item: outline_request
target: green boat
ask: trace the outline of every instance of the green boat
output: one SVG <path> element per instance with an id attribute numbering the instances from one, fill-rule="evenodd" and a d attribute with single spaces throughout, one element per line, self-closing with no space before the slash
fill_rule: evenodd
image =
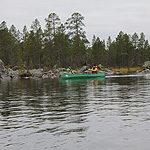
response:
<path id="1" fill-rule="evenodd" d="M 100 72 L 96 74 L 74 74 L 64 73 L 61 75 L 61 79 L 65 80 L 70 79 L 87 79 L 94 78 L 92 79 L 99 78 L 103 77 L 104 78 L 105 77 L 105 73 L 104 72 Z"/>

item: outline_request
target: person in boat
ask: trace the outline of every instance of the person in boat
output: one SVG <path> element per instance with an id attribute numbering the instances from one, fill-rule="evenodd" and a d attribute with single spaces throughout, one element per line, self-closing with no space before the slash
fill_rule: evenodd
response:
<path id="1" fill-rule="evenodd" d="M 91 70 L 92 72 L 92 74 L 96 74 L 98 71 L 97 66 L 94 64 Z"/>

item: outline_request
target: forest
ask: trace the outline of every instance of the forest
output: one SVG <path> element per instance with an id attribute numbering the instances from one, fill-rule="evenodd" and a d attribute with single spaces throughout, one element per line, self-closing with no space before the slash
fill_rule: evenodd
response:
<path id="1" fill-rule="evenodd" d="M 55 64 L 58 67 L 66 67 L 70 66 L 74 68 L 82 67 L 85 63 L 89 65 L 97 64 L 101 64 L 106 67 L 118 67 L 116 68 L 125 67 L 134 67 L 141 66 L 145 61 L 150 60 L 150 46 L 148 40 L 146 40 L 143 31 L 139 36 L 136 32 L 132 35 L 120 31 L 115 40 L 112 40 L 110 35 L 107 40 L 102 40 L 94 35 L 90 44 L 86 36 L 86 32 L 84 30 L 85 25 L 84 22 L 84 17 L 79 13 L 74 13 L 67 19 L 65 23 L 61 23 L 59 16 L 55 13 L 50 13 L 46 19 L 45 17 L 45 29 L 42 29 L 40 23 L 37 18 L 32 22 L 31 26 L 30 31 L 28 31 L 26 25 L 23 27 L 23 31 L 21 32 L 13 25 L 8 29 L 6 21 L 2 21 L 0 25 L 0 58 L 6 66 L 12 67 L 16 66 L 21 67 L 26 67 L 27 69 L 40 68 L 52 68 Z"/>

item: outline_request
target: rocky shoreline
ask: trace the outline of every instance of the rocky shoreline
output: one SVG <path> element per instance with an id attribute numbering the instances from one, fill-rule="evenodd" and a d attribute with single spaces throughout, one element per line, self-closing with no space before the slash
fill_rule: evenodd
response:
<path id="1" fill-rule="evenodd" d="M 56 69 L 56 68 L 52 70 L 39 69 L 25 70 L 25 69 L 20 71 L 17 67 L 14 69 L 9 68 L 7 69 L 4 65 L 3 61 L 0 58 L 0 80 L 11 79 L 16 79 L 16 78 L 20 79 L 24 79 L 33 78 L 31 79 L 40 78 L 59 78 L 62 74 L 68 72 L 66 73 L 79 74 L 85 73 L 90 74 L 91 72 L 87 66 L 84 66 L 80 69 L 76 71 L 77 70 L 72 70 L 71 67 L 65 68 L 60 68 Z M 113 71 L 112 70 L 105 68 L 101 65 L 102 64 L 98 65 L 98 69 L 102 71 L 107 75 L 105 76 L 114 75 L 121 75 L 126 74 L 122 71 L 117 71 L 119 70 Z M 145 70 L 139 70 L 133 73 L 141 74 L 145 74 L 149 73 L 150 75 L 150 69 L 148 68 L 143 69 Z M 149 61 L 149 65 L 150 67 L 150 63 Z M 146 64 L 148 64 L 147 62 Z"/>

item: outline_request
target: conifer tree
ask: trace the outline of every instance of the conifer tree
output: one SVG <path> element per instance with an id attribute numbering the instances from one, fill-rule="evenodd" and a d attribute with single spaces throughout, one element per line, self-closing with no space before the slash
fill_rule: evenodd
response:
<path id="1" fill-rule="evenodd" d="M 35 53 L 37 57 L 37 59 L 35 59 L 36 63 L 36 66 L 37 64 L 38 68 L 41 68 L 41 64 L 42 50 L 42 38 L 43 34 L 40 23 L 36 17 L 35 22 L 34 20 L 31 26 L 31 32 L 33 32 L 35 37 L 35 44 L 34 42 L 36 51 Z"/>
<path id="2" fill-rule="evenodd" d="M 82 64 L 87 60 L 85 60 L 86 56 L 86 45 L 88 42 L 87 38 L 86 40 L 85 31 L 83 29 L 84 25 L 85 26 L 83 22 L 84 18 L 81 14 L 77 13 L 73 13 L 69 19 L 68 18 L 65 24 L 68 30 L 68 33 L 70 37 L 72 45 L 71 52 L 72 52 L 71 57 L 72 63 L 76 65 L 77 66 L 81 65 Z"/>

